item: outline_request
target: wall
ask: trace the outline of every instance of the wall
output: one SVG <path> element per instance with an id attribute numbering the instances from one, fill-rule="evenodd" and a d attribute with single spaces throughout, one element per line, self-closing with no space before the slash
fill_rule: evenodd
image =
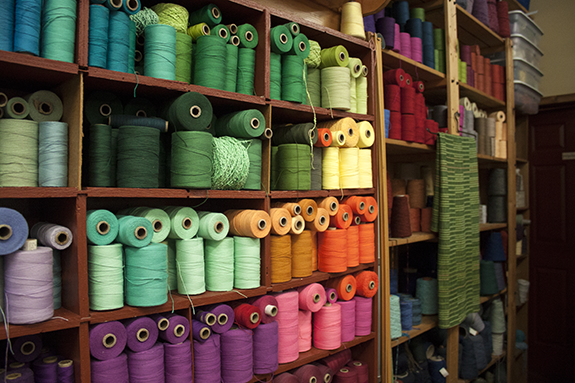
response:
<path id="1" fill-rule="evenodd" d="M 544 33 L 539 47 L 544 53 L 541 63 L 540 68 L 544 75 L 540 84 L 540 90 L 544 97 L 575 93 L 575 76 L 573 72 L 575 60 L 575 0 L 530 0 L 530 11 L 539 11 L 534 16 L 534 20 Z"/>

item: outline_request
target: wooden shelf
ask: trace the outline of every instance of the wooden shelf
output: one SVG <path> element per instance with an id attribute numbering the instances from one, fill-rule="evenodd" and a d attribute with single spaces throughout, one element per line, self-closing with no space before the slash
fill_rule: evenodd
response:
<path id="1" fill-rule="evenodd" d="M 526 206 L 520 207 L 516 207 L 517 211 L 524 211 L 529 210 L 529 206 L 528 205 Z"/>
<path id="2" fill-rule="evenodd" d="M 494 230 L 502 229 L 507 228 L 507 223 L 486 223 L 484 224 L 480 224 L 480 232 Z"/>
<path id="3" fill-rule="evenodd" d="M 529 254 L 527 253 L 528 254 L 517 255 L 516 258 L 517 262 L 523 261 L 524 260 L 528 258 Z"/>
<path id="4" fill-rule="evenodd" d="M 528 159 L 516 157 L 516 162 L 517 162 L 521 164 L 525 164 L 529 162 Z"/>
<path id="5" fill-rule="evenodd" d="M 0 190 L 0 198 L 71 198 L 75 198 L 78 193 L 78 189 L 70 187 L 65 187 L 61 188 L 55 187 L 2 187 Z"/>
<path id="6" fill-rule="evenodd" d="M 384 68 L 393 69 L 401 68 L 406 72 L 412 76 L 414 81 L 421 80 L 431 87 L 445 85 L 445 74 L 393 51 L 389 49 L 382 50 Z"/>
<path id="7" fill-rule="evenodd" d="M 171 298 L 168 295 L 168 301 L 163 305 L 148 307 L 139 307 L 127 306 L 127 305 L 120 309 L 107 311 L 90 311 L 90 323 L 93 324 L 111 321 L 120 320 L 143 316 L 151 315 L 156 313 L 169 312 L 173 310 L 180 310 L 190 307 L 190 303 L 186 297 L 173 292 L 172 291 Z"/>
<path id="8" fill-rule="evenodd" d="M 368 188 L 366 189 L 348 189 L 326 190 L 317 190 L 295 191 L 272 191 L 269 196 L 273 199 L 291 199 L 314 198 L 324 198 L 330 196 L 341 198 L 347 196 L 375 195 L 375 188 Z"/>
<path id="9" fill-rule="evenodd" d="M 499 167 L 506 166 L 507 164 L 507 159 L 505 158 L 499 158 L 478 153 L 477 155 L 478 163 L 480 167 Z"/>
<path id="10" fill-rule="evenodd" d="M 281 100 L 270 100 L 269 103 L 274 109 L 274 119 L 276 116 L 279 121 L 283 120 L 293 122 L 309 122 L 314 116 L 314 111 L 318 121 L 322 121 L 347 117 L 350 117 L 356 120 L 375 122 L 375 115 L 352 113 L 340 110 L 332 109 L 332 110 L 324 108 L 302 104 Z"/>
<path id="11" fill-rule="evenodd" d="M 403 336 L 399 338 L 392 341 L 392 347 L 395 347 L 434 328 L 438 325 L 438 315 L 422 315 L 422 321 L 420 325 L 414 326 L 414 329 L 408 332 L 408 336 Z"/>
<path id="12" fill-rule="evenodd" d="M 505 289 L 495 294 L 487 296 L 481 296 L 480 299 L 480 304 L 482 304 L 491 300 L 499 296 L 505 295 L 507 292 L 507 288 L 505 288 Z"/>
<path id="13" fill-rule="evenodd" d="M 188 191 L 185 189 L 179 189 L 143 188 L 110 188 L 88 187 L 81 191 L 89 197 L 120 198 L 188 198 Z"/>
<path id="14" fill-rule="evenodd" d="M 11 339 L 27 335 L 51 332 L 66 329 L 77 327 L 80 325 L 80 316 L 64 308 L 55 309 L 52 319 L 38 323 L 26 325 L 5 324 L 5 326 L 0 326 L 0 340 L 7 339 L 6 326 L 8 329 L 8 334 Z"/>
<path id="15" fill-rule="evenodd" d="M 266 195 L 266 191 L 242 190 L 188 190 L 189 198 L 195 198 L 204 199 L 208 198 L 221 199 L 263 199 Z"/>
<path id="16" fill-rule="evenodd" d="M 459 84 L 460 98 L 467 97 L 472 101 L 476 103 L 480 109 L 486 109 L 491 110 L 495 109 L 504 110 L 505 108 L 505 102 L 502 101 L 479 90 L 465 83 L 460 82 Z"/>
<path id="17" fill-rule="evenodd" d="M 5 51 L 0 51 L 0 66 L 2 66 L 2 71 L 0 71 L 0 81 L 3 87 L 31 90 L 35 91 L 39 89 L 50 88 L 71 78 L 79 73 L 79 69 L 78 64 L 52 60 L 21 53 Z M 23 84 L 29 84 L 34 88 L 30 89 Z"/>
<path id="18" fill-rule="evenodd" d="M 374 267 L 374 263 L 367 264 L 360 264 L 359 266 L 348 268 L 345 272 L 337 273 L 329 273 L 318 271 L 314 271 L 311 276 L 307 277 L 299 278 L 293 278 L 289 281 L 281 283 L 273 283 L 271 286 L 271 291 L 275 292 L 284 291 L 289 289 L 298 287 L 305 286 L 312 283 L 318 283 L 330 279 L 334 278 L 338 278 L 345 275 L 352 274 L 363 270 L 370 269 Z"/>
<path id="19" fill-rule="evenodd" d="M 435 156 L 435 148 L 434 146 L 394 139 L 387 138 L 385 139 L 386 145 L 386 153 L 388 156 L 411 155 L 428 155 Z"/>
<path id="20" fill-rule="evenodd" d="M 432 240 L 437 238 L 437 235 L 434 233 L 414 232 L 411 237 L 403 238 L 389 238 L 390 247 L 399 246 L 407 244 L 415 243 L 420 242 Z"/>

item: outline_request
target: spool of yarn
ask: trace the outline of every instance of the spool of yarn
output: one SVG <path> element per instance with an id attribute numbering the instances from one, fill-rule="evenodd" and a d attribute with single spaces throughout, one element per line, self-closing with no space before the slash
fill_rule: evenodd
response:
<path id="1" fill-rule="evenodd" d="M 118 221 L 118 234 L 116 241 L 124 245 L 139 248 L 145 247 L 151 243 L 154 231 L 152 223 L 147 219 L 143 217 L 127 216 L 122 216 Z"/>
<path id="2" fill-rule="evenodd" d="M 164 211 L 160 209 L 141 207 L 122 210 L 119 214 L 124 214 L 146 218 L 152 225 L 152 238 L 151 242 L 160 243 L 164 241 L 168 236 L 170 232 L 170 227 L 171 223 L 169 215 Z"/>
<path id="3" fill-rule="evenodd" d="M 506 222 L 507 212 L 507 203 L 506 196 L 501 196 L 488 196 L 487 211 L 487 221 L 490 223 L 501 223 Z"/>
<path id="4" fill-rule="evenodd" d="M 421 225 L 420 227 L 421 218 L 421 209 L 410 208 L 409 214 L 410 214 L 411 231 L 413 232 L 417 232 L 421 231 Z"/>
<path id="5" fill-rule="evenodd" d="M 108 38 L 106 69 L 122 72 L 128 72 L 130 60 L 130 39 L 129 37 L 125 39 L 118 39 Z M 110 12 L 109 16 L 108 31 L 109 36 L 129 36 L 132 22 L 127 14 L 123 12 Z M 173 37 L 175 38 L 175 33 Z"/>
<path id="6" fill-rule="evenodd" d="M 253 330 L 253 369 L 255 374 L 267 374 L 275 372 L 278 367 L 278 345 L 279 327 L 277 322 L 273 321 L 269 323 L 263 323 Z"/>
<path id="7" fill-rule="evenodd" d="M 359 142 L 360 138 L 360 131 L 358 125 L 352 118 L 347 117 L 338 120 L 332 121 L 323 122 L 318 124 L 318 129 L 323 128 L 327 128 L 331 130 L 332 135 L 336 135 L 340 132 L 344 133 L 345 141 L 342 147 L 351 148 L 357 146 Z"/>
<path id="8" fill-rule="evenodd" d="M 233 324 L 235 319 L 233 310 L 229 305 L 221 304 L 210 308 L 209 312 L 216 316 L 217 320 L 215 324 L 211 326 L 212 332 L 219 334 L 223 333 L 229 330 Z"/>
<path id="9" fill-rule="evenodd" d="M 342 8 L 341 21 L 341 32 L 364 40 L 366 39 L 365 35 L 361 3 L 351 2 L 344 4 Z"/>
<path id="10" fill-rule="evenodd" d="M 259 210 L 228 210 L 224 212 L 230 223 L 230 233 L 235 236 L 249 237 L 254 238 L 263 238 L 268 235 L 271 229 L 271 220 L 269 215 L 265 211 Z"/>
<path id="11" fill-rule="evenodd" d="M 202 238 L 215 241 L 220 241 L 224 239 L 227 235 L 229 231 L 229 222 L 227 218 L 224 214 L 218 213 L 202 212 L 198 212 L 199 222 L 199 226 L 197 235 Z"/>
<path id="12" fill-rule="evenodd" d="M 155 321 L 148 317 L 141 317 L 128 320 L 123 323 L 126 329 L 127 341 L 126 345 L 132 352 L 139 352 L 148 350 L 152 348 L 156 342 L 159 334 L 159 331 Z"/>
<path id="13" fill-rule="evenodd" d="M 325 289 L 326 295 L 327 303 L 333 303 L 337 302 L 338 298 L 337 290 L 333 288 L 326 287 Z"/>
<path id="14" fill-rule="evenodd" d="M 295 235 L 291 236 L 291 277 L 301 278 L 311 276 L 312 272 L 312 256 L 311 252 L 312 248 L 311 243 L 312 232 L 308 230 L 304 230 L 300 235 Z"/>
<path id="15" fill-rule="evenodd" d="M 256 54 L 255 49 L 240 47 L 238 55 L 238 68 L 237 87 L 236 92 L 249 95 L 255 95 L 254 82 L 255 60 Z M 241 38 L 240 43 L 241 45 Z"/>
<path id="16" fill-rule="evenodd" d="M 17 338 L 13 340 L 12 347 L 12 354 L 14 358 L 17 362 L 23 363 L 27 363 L 31 362 L 39 357 L 41 353 L 42 349 L 42 339 L 37 335 L 25 335 Z"/>
<path id="17" fill-rule="evenodd" d="M 191 239 L 196 235 L 199 229 L 199 216 L 192 208 L 188 207 L 169 206 L 162 209 L 170 216 L 170 232 L 167 238 L 176 239 Z"/>
<path id="18" fill-rule="evenodd" d="M 0 207 L 0 255 L 6 255 L 15 252 L 23 246 L 28 236 L 28 226 L 26 220 L 18 211 L 8 208 Z"/>
<path id="19" fill-rule="evenodd" d="M 359 148 L 341 148 L 339 151 L 340 160 L 339 164 L 340 168 L 340 187 L 343 189 L 352 189 L 360 187 L 359 180 Z"/>
<path id="20" fill-rule="evenodd" d="M 95 383 L 104 383 L 119 379 L 122 381 L 129 381 L 128 362 L 126 353 L 121 353 L 118 357 L 105 360 L 96 360 L 92 359 L 90 363 L 91 367 L 91 381 Z"/>
<path id="21" fill-rule="evenodd" d="M 124 304 L 124 275 L 123 270 L 124 266 L 122 248 L 122 244 L 108 244 L 110 245 L 88 246 L 89 287 L 90 309 L 96 311 L 122 308 Z"/>
<path id="22" fill-rule="evenodd" d="M 338 210 L 336 214 L 330 218 L 330 226 L 335 227 L 339 229 L 346 229 L 350 227 L 353 221 L 353 212 L 350 206 L 345 204 L 340 204 Z"/>
<path id="23" fill-rule="evenodd" d="M 177 285 L 179 294 L 196 295 L 204 293 L 206 288 L 205 281 L 205 267 L 204 244 L 203 238 L 194 238 L 176 241 L 176 255 Z"/>
<path id="24" fill-rule="evenodd" d="M 317 204 L 314 200 L 310 199 L 304 199 L 300 201 L 299 202 L 300 207 L 301 205 L 302 212 L 301 214 L 305 221 L 309 222 L 313 222 L 315 219 L 317 215 L 317 208 L 318 210 Z"/>
<path id="25" fill-rule="evenodd" d="M 249 289 L 260 287 L 260 242 L 259 238 L 241 237 L 234 237 L 234 288 Z"/>
<path id="26" fill-rule="evenodd" d="M 166 383 L 173 383 L 187 381 L 192 381 L 192 361 L 191 344 L 190 340 L 186 340 L 181 343 L 177 344 L 164 343 L 165 371 L 165 379 Z"/>
<path id="27" fill-rule="evenodd" d="M 272 207 L 275 208 L 283 208 L 287 210 L 289 210 L 288 211 L 292 217 L 294 217 L 301 214 L 302 211 L 300 206 L 299 203 L 293 203 L 275 202 L 277 203 L 272 203 Z"/>
<path id="28" fill-rule="evenodd" d="M 348 250 L 347 263 L 347 267 L 354 267 L 359 266 L 360 261 L 359 260 L 360 255 L 359 254 L 359 227 L 356 223 L 347 229 L 347 246 Z M 359 221 L 359 219 L 356 220 Z"/>
<path id="29" fill-rule="evenodd" d="M 239 48 L 233 42 L 226 45 L 226 64 L 225 85 L 224 90 L 232 92 L 235 92 L 237 88 L 238 56 L 239 52 Z M 235 37 L 232 41 L 236 41 L 239 45 L 239 38 L 236 36 L 232 36 Z"/>
<path id="30" fill-rule="evenodd" d="M 298 316 L 299 320 L 299 353 L 310 351 L 312 347 L 312 311 L 299 310 Z"/>
<path id="31" fill-rule="evenodd" d="M 281 100 L 290 101 L 300 103 L 305 99 L 303 92 L 305 88 L 304 76 L 304 64 L 302 58 L 296 55 L 282 55 L 281 62 Z"/>
<path id="32" fill-rule="evenodd" d="M 299 216 L 292 217 L 292 226 L 290 230 L 290 234 L 297 235 L 301 234 L 304 231 L 305 227 L 305 221 L 301 215 L 297 215 Z"/>
<path id="33" fill-rule="evenodd" d="M 480 288 L 480 295 L 484 296 L 487 295 L 492 295 L 498 293 L 499 289 L 498 287 L 495 268 L 495 262 L 491 261 L 480 260 L 480 281 L 481 279 Z"/>
<path id="34" fill-rule="evenodd" d="M 375 237 L 374 224 L 360 224 L 359 227 L 359 249 L 360 253 L 359 260 L 361 264 L 371 263 L 375 261 Z"/>
<path id="35" fill-rule="evenodd" d="M 312 231 L 319 232 L 323 232 L 328 229 L 330 221 L 330 217 L 327 210 L 320 208 L 317 209 L 317 214 L 313 222 L 306 222 L 306 228 Z"/>
<path id="36" fill-rule="evenodd" d="M 163 331 L 159 331 L 159 337 L 167 343 L 176 344 L 180 343 L 184 341 L 188 338 L 190 331 L 190 321 L 186 318 L 182 316 L 175 314 L 166 314 L 165 317 L 169 323 L 167 328 Z"/>
<path id="37" fill-rule="evenodd" d="M 281 190 L 309 190 L 311 186 L 311 154 L 309 145 L 295 144 L 284 144 L 279 146 L 277 154 L 277 160 L 279 165 L 276 189 Z"/>
<path id="38" fill-rule="evenodd" d="M 0 120 L 0 133 L 3 138 L 0 143 L 0 165 L 3 170 L 0 176 L 0 187 L 17 187 L 30 186 L 34 187 L 38 186 L 38 123 L 30 121 L 17 120 L 11 115 L 12 119 L 4 119 Z M 9 109 L 10 103 L 13 99 L 9 99 L 6 112 L 10 115 Z"/>
<path id="39" fill-rule="evenodd" d="M 271 256 L 271 283 L 281 283 L 289 281 L 291 278 L 291 265 L 292 261 L 291 248 L 291 240 L 290 236 L 280 236 L 272 235 L 270 248 Z"/>
<path id="40" fill-rule="evenodd" d="M 46 121 L 39 124 L 39 131 L 38 140 L 39 144 L 38 151 L 38 186 L 43 187 L 64 187 L 68 185 L 68 123 Z"/>
<path id="41" fill-rule="evenodd" d="M 427 277 L 423 278 L 417 278 L 416 297 L 420 300 L 421 306 L 421 310 L 422 314 L 427 315 L 436 315 L 438 311 L 438 281 L 435 279 Z"/>
<path id="42" fill-rule="evenodd" d="M 327 197 L 319 201 L 318 206 L 318 207 L 322 208 L 326 210 L 330 216 L 332 216 L 336 215 L 339 209 L 339 204 L 338 200 L 334 197 Z"/>
<path id="43" fill-rule="evenodd" d="M 271 230 L 272 234 L 279 235 L 285 235 L 289 233 L 291 227 L 292 219 L 290 212 L 284 208 L 273 208 L 270 210 L 271 226 L 272 224 Z"/>
<path id="44" fill-rule="evenodd" d="M 346 276 L 328 281 L 326 285 L 332 287 L 336 289 L 339 300 L 347 301 L 351 300 L 355 295 L 357 287 L 357 283 L 353 275 L 346 275 Z"/>
<path id="45" fill-rule="evenodd" d="M 374 197 L 369 196 L 365 197 L 364 197 L 366 205 L 366 208 L 364 214 L 360 216 L 362 222 L 374 222 L 376 219 L 378 215 L 378 207 L 377 202 Z"/>
<path id="46" fill-rule="evenodd" d="M 337 303 L 341 308 L 341 342 L 347 342 L 351 341 L 355 338 L 356 316 L 355 307 L 355 303 L 354 299 L 349 301 L 338 301 Z"/>
<path id="47" fill-rule="evenodd" d="M 355 275 L 356 283 L 356 294 L 363 297 L 369 298 L 373 297 L 377 293 L 379 285 L 379 279 L 376 272 L 368 271 L 364 271 Z"/>
<path id="48" fill-rule="evenodd" d="M 325 272 L 343 272 L 347 270 L 347 255 L 346 251 L 347 241 L 347 232 L 343 229 L 336 229 L 334 230 L 328 230 L 322 233 L 318 233 L 318 270 Z"/>
<path id="49" fill-rule="evenodd" d="M 299 309 L 312 312 L 316 312 L 320 310 L 325 304 L 327 299 L 325 290 L 324 290 L 323 286 L 317 283 L 313 283 L 299 289 L 298 288 L 299 298 L 298 297 L 299 305 Z"/>
<path id="50" fill-rule="evenodd" d="M 331 109 L 348 110 L 351 108 L 350 91 L 350 71 L 348 67 L 333 66 L 321 69 L 321 81 L 322 87 L 321 100 L 323 108 Z"/>
<path id="51" fill-rule="evenodd" d="M 28 114 L 31 119 L 38 122 L 55 121 L 60 121 L 63 113 L 63 105 L 61 99 L 53 92 L 45 90 L 40 90 L 25 97 L 28 108 Z"/>
<path id="52" fill-rule="evenodd" d="M 280 383 L 299 383 L 300 381 L 298 378 L 291 374 L 286 372 L 281 374 L 277 376 L 273 379 L 273 382 Z"/>
<path id="53" fill-rule="evenodd" d="M 187 132 L 176 132 L 172 134 L 171 175 L 170 183 L 172 187 L 203 188 L 212 188 L 212 174 L 213 170 L 212 161 L 213 154 L 212 149 L 212 138 L 211 133 L 195 131 L 189 131 Z M 192 168 L 187 165 L 192 161 L 196 166 Z"/>
<path id="54" fill-rule="evenodd" d="M 395 238 L 403 238 L 408 237 L 412 235 L 409 211 L 409 197 L 404 195 L 395 195 L 394 198 L 391 220 L 391 236 Z"/>
<path id="55" fill-rule="evenodd" d="M 259 308 L 261 312 L 261 324 L 265 324 L 275 322 L 278 311 L 277 305 L 278 305 L 277 301 L 275 297 L 271 295 L 265 295 L 255 300 L 251 304 L 254 306 Z"/>
<path id="56" fill-rule="evenodd" d="M 130 379 L 136 381 L 141 381 L 147 379 L 165 379 L 165 373 L 163 360 L 164 358 L 164 347 L 163 343 L 156 343 L 153 347 L 148 350 L 139 352 L 134 352 L 128 351 L 128 367 Z"/>
<path id="57" fill-rule="evenodd" d="M 242 328 L 254 329 L 260 324 L 261 320 L 261 312 L 259 308 L 250 304 L 244 303 L 234 308 L 234 313 L 235 323 Z"/>
<path id="58" fill-rule="evenodd" d="M 298 331 L 299 322 L 298 297 L 298 293 L 294 291 L 287 292 L 275 295 L 278 302 L 278 314 L 276 317 L 278 324 L 279 339 L 278 346 L 279 353 L 278 358 L 278 363 L 288 363 L 297 360 L 299 356 Z"/>
<path id="59" fill-rule="evenodd" d="M 195 92 L 187 92 L 170 102 L 166 107 L 163 116 L 170 124 L 176 132 L 190 130 L 199 131 L 213 131 L 213 128 L 210 130 L 210 126 L 213 114 L 212 106 L 209 100 L 202 94 Z"/>
<path id="60" fill-rule="evenodd" d="M 258 33 L 256 29 L 253 25 L 249 24 L 243 24 L 237 26 L 237 34 L 240 39 L 240 48 L 246 48 L 255 49 L 258 44 Z"/>
<path id="61" fill-rule="evenodd" d="M 126 187 L 153 188 L 158 187 L 159 173 L 159 164 L 157 160 L 159 156 L 159 130 L 147 127 L 131 126 L 124 126 L 119 129 L 117 141 L 117 187 Z"/>
<path id="62" fill-rule="evenodd" d="M 109 322 L 103 323 L 91 326 L 89 335 L 90 339 L 90 353 L 92 357 L 103 361 L 113 359 L 119 356 L 125 348 L 127 341 L 127 333 L 125 328 L 120 321 L 111 321 Z"/>
<path id="63" fill-rule="evenodd" d="M 303 123 L 305 124 L 287 125 L 281 125 L 274 128 L 274 134 L 272 138 L 272 145 L 278 145 L 292 143 L 315 145 L 318 139 L 317 129 L 313 123 Z"/>
<path id="64" fill-rule="evenodd" d="M 335 354 L 322 359 L 320 362 L 325 365 L 329 367 L 333 371 L 337 371 L 341 368 L 343 368 L 346 364 L 352 360 L 351 349 L 346 349 L 342 351 Z"/>
<path id="65" fill-rule="evenodd" d="M 323 189 L 331 190 L 332 189 L 340 189 L 339 150 L 337 147 L 331 147 L 323 149 L 322 168 L 322 181 Z"/>
<path id="66" fill-rule="evenodd" d="M 313 343 L 314 347 L 323 350 L 333 350 L 339 348 L 341 344 L 341 306 L 336 303 L 334 304 L 325 304 L 313 317 Z"/>
<path id="67" fill-rule="evenodd" d="M 220 334 L 213 334 L 208 340 L 203 343 L 196 341 L 193 342 L 194 352 L 193 356 L 194 376 L 197 381 L 216 383 L 220 382 L 221 371 L 221 367 L 220 350 L 221 352 L 220 338 Z"/>
<path id="68" fill-rule="evenodd" d="M 157 14 L 159 19 L 159 23 L 171 26 L 175 28 L 177 32 L 185 33 L 188 26 L 189 18 L 189 14 L 187 10 L 182 6 L 176 4 L 168 3 L 158 3 L 150 8 Z"/>
<path id="69" fill-rule="evenodd" d="M 125 249 L 125 300 L 127 304 L 139 307 L 146 307 L 159 305 L 167 302 L 167 296 L 166 292 L 167 288 L 167 245 L 155 243 L 145 247 L 139 248 L 127 246 Z"/>
<path id="70" fill-rule="evenodd" d="M 205 261 L 205 274 L 206 290 L 211 291 L 232 291 L 234 282 L 234 238 L 223 238 L 219 240 L 205 239 L 204 245 Z"/>
<path id="71" fill-rule="evenodd" d="M 357 124 L 359 132 L 359 140 L 357 144 L 359 148 L 369 148 L 374 144 L 375 140 L 375 133 L 373 127 L 370 122 L 366 121 L 362 121 Z"/>
<path id="72" fill-rule="evenodd" d="M 67 248 L 72 244 L 73 236 L 71 230 L 63 226 L 44 222 L 39 222 L 30 229 L 30 237 L 35 238 L 42 244 L 57 250 L 63 250 Z"/>
<path id="73" fill-rule="evenodd" d="M 97 4 L 91 4 L 90 7 L 89 32 L 89 45 L 88 65 L 102 68 L 106 68 L 107 64 L 108 34 L 109 15 L 110 11 L 105 7 L 100 6 Z"/>
<path id="74" fill-rule="evenodd" d="M 323 152 L 322 148 L 318 147 L 313 147 L 312 157 L 313 157 L 311 169 L 311 190 L 322 190 L 322 162 Z"/>

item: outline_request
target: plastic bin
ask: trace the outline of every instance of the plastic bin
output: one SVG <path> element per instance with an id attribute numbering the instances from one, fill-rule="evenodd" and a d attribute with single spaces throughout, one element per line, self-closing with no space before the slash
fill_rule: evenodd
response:
<path id="1" fill-rule="evenodd" d="M 526 61 L 539 69 L 540 60 L 544 53 L 540 49 L 528 40 L 521 35 L 513 34 L 512 33 L 511 38 L 513 42 L 513 59 L 522 59 Z"/>
<path id="2" fill-rule="evenodd" d="M 510 11 L 509 16 L 511 32 L 512 35 L 515 34 L 522 36 L 531 42 L 536 46 L 539 46 L 540 41 L 543 34 L 543 31 L 539 28 L 535 22 L 522 11 L 517 10 L 515 11 Z"/>
<path id="3" fill-rule="evenodd" d="M 526 61 L 522 59 L 513 59 L 514 67 L 514 80 L 520 81 L 525 83 L 538 90 L 540 81 L 544 74 L 537 68 L 532 65 Z"/>
<path id="4" fill-rule="evenodd" d="M 515 102 L 515 106 L 517 110 L 525 114 L 533 115 L 538 113 L 539 104 L 541 100 L 542 94 L 537 90 L 525 83 L 521 81 L 514 81 Z"/>

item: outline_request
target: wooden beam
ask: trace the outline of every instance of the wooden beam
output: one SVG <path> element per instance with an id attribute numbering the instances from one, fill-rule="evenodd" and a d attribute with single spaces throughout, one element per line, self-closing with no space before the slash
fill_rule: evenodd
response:
<path id="1" fill-rule="evenodd" d="M 459 326 L 455 326 L 447 329 L 447 339 L 446 356 L 447 370 L 449 374 L 446 379 L 446 383 L 458 383 L 458 362 L 459 354 L 458 350 L 459 342 Z"/>
<path id="2" fill-rule="evenodd" d="M 458 74 L 459 68 L 459 61 L 457 33 L 457 8 L 454 0 L 444 0 L 445 33 L 446 43 L 446 71 L 447 93 L 448 123 L 448 131 L 452 134 L 458 134 L 459 128 L 459 78 Z"/>

